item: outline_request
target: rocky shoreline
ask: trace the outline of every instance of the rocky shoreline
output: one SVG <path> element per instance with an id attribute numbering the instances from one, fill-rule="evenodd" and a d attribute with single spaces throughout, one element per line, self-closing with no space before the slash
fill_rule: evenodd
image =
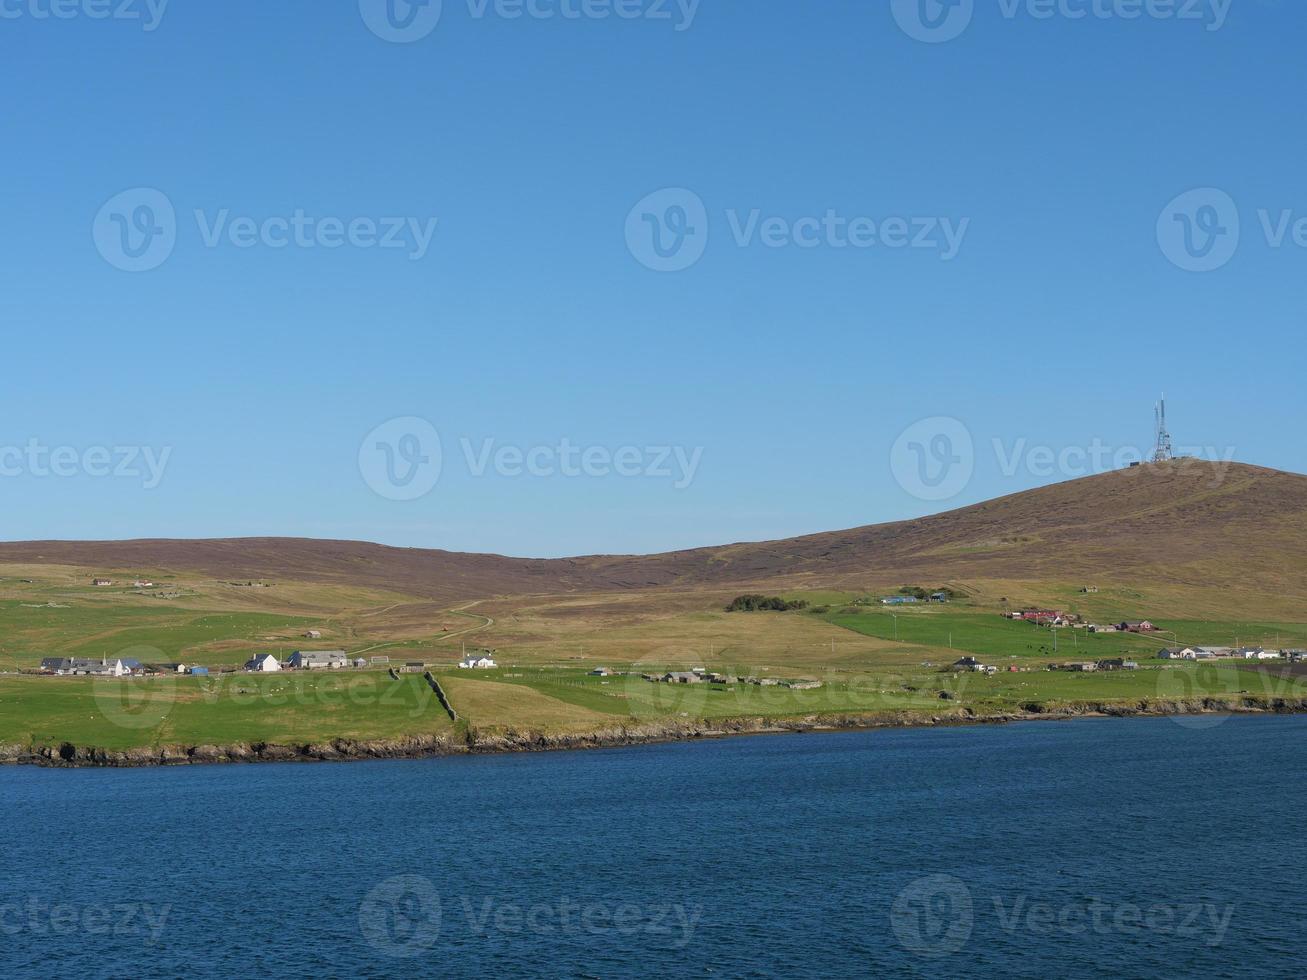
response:
<path id="1" fill-rule="evenodd" d="M 652 722 L 572 733 L 544 733 L 527 729 L 468 730 L 465 735 L 421 735 L 385 740 L 340 739 L 302 744 L 243 743 L 157 746 L 115 750 L 69 743 L 45 746 L 0 745 L 0 764 L 34 765 L 55 768 L 125 768 L 178 765 L 271 762 L 320 762 L 380 759 L 417 759 L 457 755 L 595 749 L 747 735 L 1001 724 L 1023 721 L 1237 714 L 1307 714 L 1307 699 L 1239 697 L 1123 702 L 1091 702 L 1053 706 L 1029 703 L 1012 710 L 980 712 L 965 707 L 942 712 L 847 713 L 782 719 L 746 718 L 705 722 Z"/>

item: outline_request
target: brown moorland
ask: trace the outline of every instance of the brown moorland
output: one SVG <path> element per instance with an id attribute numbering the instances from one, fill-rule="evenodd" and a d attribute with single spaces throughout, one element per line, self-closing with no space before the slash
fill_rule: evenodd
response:
<path id="1" fill-rule="evenodd" d="M 1058 484 L 923 518 L 767 542 L 733 544 L 645 556 L 590 556 L 562 559 L 534 559 L 389 547 L 371 543 L 284 538 L 204 540 L 58 541 L 0 543 L 0 563 L 74 566 L 87 570 L 139 569 L 150 573 L 311 582 L 387 591 L 447 603 L 503 596 L 661 589 L 702 590 L 761 584 L 774 588 L 863 587 L 866 583 L 988 581 L 1136 584 L 1171 590 L 1240 591 L 1253 579 L 1258 592 L 1295 605 L 1307 599 L 1307 477 L 1253 466 L 1181 460 L 1168 464 L 1142 466 Z"/>

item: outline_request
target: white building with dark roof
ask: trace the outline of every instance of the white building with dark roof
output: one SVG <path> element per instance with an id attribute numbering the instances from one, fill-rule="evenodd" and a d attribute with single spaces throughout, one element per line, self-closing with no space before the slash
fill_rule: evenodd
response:
<path id="1" fill-rule="evenodd" d="M 276 672 L 282 670 L 282 665 L 272 653 L 258 655 L 244 664 L 244 670 L 255 672 Z"/>

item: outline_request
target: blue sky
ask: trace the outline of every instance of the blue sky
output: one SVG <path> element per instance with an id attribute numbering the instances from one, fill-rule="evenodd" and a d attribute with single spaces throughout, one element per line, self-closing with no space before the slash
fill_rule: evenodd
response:
<path id="1" fill-rule="evenodd" d="M 924 0 L 948 39 L 921 26 L 915 3 L 624 0 L 621 19 L 609 0 L 542 0 L 518 18 L 511 4 L 445 0 L 437 24 L 380 0 L 123 4 L 73 0 L 56 19 L 47 0 L 6 0 L 0 20 L 0 76 L 5 79 L 0 312 L 4 326 L 0 538 L 287 535 L 527 555 L 638 552 L 788 535 L 917 516 L 1088 473 L 1079 450 L 1148 448 L 1153 401 L 1166 390 L 1177 444 L 1246 462 L 1307 472 L 1302 433 L 1307 254 L 1306 130 L 1294 116 L 1307 14 L 1297 3 L 1159 1 L 1138 18 L 1131 0 L 977 0 L 950 10 Z M 653 232 L 680 269 L 661 272 Z"/>

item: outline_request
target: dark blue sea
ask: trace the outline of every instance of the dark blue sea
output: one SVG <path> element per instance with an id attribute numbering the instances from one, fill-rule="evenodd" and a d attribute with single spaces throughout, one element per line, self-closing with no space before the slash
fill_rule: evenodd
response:
<path id="1" fill-rule="evenodd" d="M 1307 969 L 1307 893 L 1302 856 L 1307 821 L 1307 717 L 1254 717 L 1182 723 L 1171 719 L 1101 720 L 988 727 L 760 737 L 604 751 L 393 762 L 112 770 L 0 769 L 3 863 L 0 881 L 0 977 L 832 977 L 853 976 L 1190 977 L 1301 976 Z"/>

